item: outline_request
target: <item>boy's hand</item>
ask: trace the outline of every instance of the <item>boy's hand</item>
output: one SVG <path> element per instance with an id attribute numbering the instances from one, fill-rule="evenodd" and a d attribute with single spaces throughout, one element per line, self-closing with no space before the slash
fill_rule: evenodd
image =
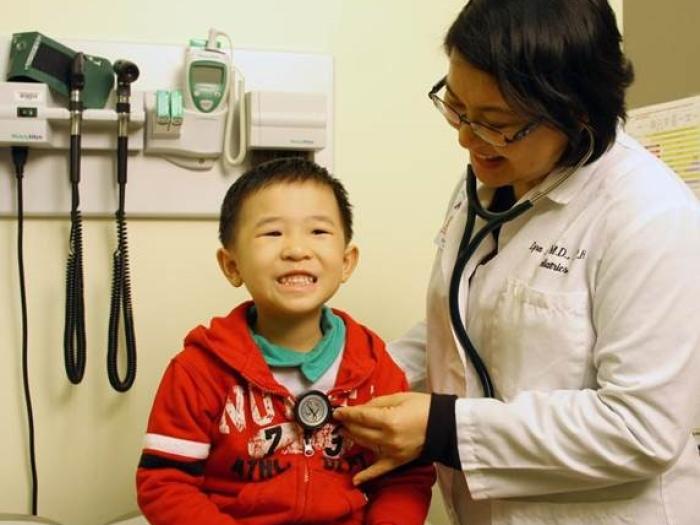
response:
<path id="1" fill-rule="evenodd" d="M 334 418 L 343 423 L 345 432 L 357 443 L 376 452 L 378 460 L 366 469 L 356 474 L 352 482 L 357 485 L 373 479 L 417 458 L 420 454 L 424 445 L 431 398 L 429 394 L 407 392 L 377 397 L 363 405 L 337 408 L 334 412 Z"/>

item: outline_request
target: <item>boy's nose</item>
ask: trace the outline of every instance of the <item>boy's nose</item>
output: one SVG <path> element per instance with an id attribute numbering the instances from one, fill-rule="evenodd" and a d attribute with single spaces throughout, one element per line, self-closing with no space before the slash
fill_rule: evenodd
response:
<path id="1" fill-rule="evenodd" d="M 281 254 L 282 258 L 292 260 L 299 260 L 311 257 L 308 249 L 301 243 L 297 242 L 291 242 L 286 244 Z"/>

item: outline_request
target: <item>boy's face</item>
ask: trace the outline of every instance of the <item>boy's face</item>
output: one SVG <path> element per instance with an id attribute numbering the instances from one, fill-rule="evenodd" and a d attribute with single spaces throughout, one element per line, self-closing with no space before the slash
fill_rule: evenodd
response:
<path id="1" fill-rule="evenodd" d="M 270 318 L 303 316 L 320 313 L 320 308 L 350 276 L 357 262 L 358 252 L 356 246 L 346 245 L 340 212 L 332 188 L 313 182 L 276 183 L 262 189 L 245 198 L 238 216 L 238 222 L 231 246 L 218 250 L 217 257 L 224 274 L 234 286 L 245 285 L 256 304 L 259 315 Z"/>

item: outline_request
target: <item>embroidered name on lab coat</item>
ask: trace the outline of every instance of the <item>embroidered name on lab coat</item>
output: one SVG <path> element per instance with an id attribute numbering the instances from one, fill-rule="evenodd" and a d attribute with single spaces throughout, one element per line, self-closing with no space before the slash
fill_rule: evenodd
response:
<path id="1" fill-rule="evenodd" d="M 562 245 L 552 244 L 545 252 L 545 248 L 536 241 L 533 241 L 529 248 L 531 254 L 545 254 L 545 255 L 539 266 L 549 270 L 565 274 L 569 273 L 569 265 L 575 261 L 585 259 L 587 255 L 587 250 L 581 248 L 574 250 Z"/>

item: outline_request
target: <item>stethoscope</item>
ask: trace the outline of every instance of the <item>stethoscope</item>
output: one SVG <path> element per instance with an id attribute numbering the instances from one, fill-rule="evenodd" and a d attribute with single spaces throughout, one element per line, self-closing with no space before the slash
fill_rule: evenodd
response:
<path id="1" fill-rule="evenodd" d="M 466 184 L 467 196 L 467 218 L 465 228 L 460 243 L 449 287 L 449 313 L 454 332 L 468 359 L 472 364 L 479 378 L 485 397 L 494 398 L 495 394 L 491 378 L 487 369 L 466 331 L 466 322 L 462 322 L 459 307 L 459 289 L 464 270 L 468 262 L 475 253 L 483 240 L 495 230 L 504 224 L 522 215 L 536 203 L 564 182 L 575 172 L 586 163 L 593 153 L 594 141 L 593 132 L 587 127 L 583 127 L 589 134 L 590 139 L 588 151 L 575 166 L 571 167 L 546 187 L 534 193 L 531 197 L 503 212 L 496 212 L 490 211 L 483 207 L 477 193 L 476 177 L 470 163 L 467 168 Z M 487 222 L 478 232 L 474 233 L 476 218 L 478 216 Z"/>

